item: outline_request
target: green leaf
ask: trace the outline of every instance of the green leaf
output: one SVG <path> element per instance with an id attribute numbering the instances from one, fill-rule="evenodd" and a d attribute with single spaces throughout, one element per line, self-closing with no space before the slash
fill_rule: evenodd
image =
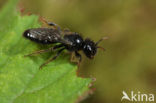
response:
<path id="1" fill-rule="evenodd" d="M 76 76 L 77 66 L 69 62 L 69 55 L 65 55 L 65 53 L 59 57 L 54 61 L 50 63 L 41 70 L 39 70 L 39 66 L 43 63 L 50 57 L 56 53 L 47 53 L 40 55 L 31 57 L 23 58 L 24 55 L 36 50 L 43 49 L 41 45 L 36 44 L 22 37 L 22 34 L 26 29 L 40 27 L 40 23 L 38 23 L 38 17 L 34 15 L 28 16 L 21 16 L 19 12 L 16 11 L 16 5 L 18 1 L 16 0 L 10 0 L 0 12 L 0 103 L 74 103 L 78 98 L 80 96 L 85 92 L 89 90 L 88 87 L 92 79 L 88 78 L 81 78 Z"/>

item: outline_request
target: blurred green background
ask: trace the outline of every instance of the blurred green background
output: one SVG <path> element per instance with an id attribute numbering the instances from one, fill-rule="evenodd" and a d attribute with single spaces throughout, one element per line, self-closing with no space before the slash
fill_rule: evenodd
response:
<path id="1" fill-rule="evenodd" d="M 156 95 L 156 45 L 156 1 L 154 0 L 20 0 L 19 7 L 17 8 L 25 8 L 24 14 L 32 13 L 43 17 L 50 21 L 54 22 L 58 24 L 63 28 L 68 28 L 72 31 L 78 32 L 82 34 L 84 38 L 88 37 L 96 41 L 105 36 L 109 36 L 109 40 L 106 40 L 100 43 L 100 46 L 104 47 L 107 51 L 98 50 L 97 54 L 93 60 L 88 60 L 83 54 L 83 60 L 80 67 L 80 71 L 79 75 L 86 77 L 95 77 L 96 81 L 94 83 L 92 88 L 96 88 L 96 89 L 93 95 L 91 95 L 85 100 L 81 103 L 121 103 L 122 92 L 123 90 L 130 94 L 130 91 L 145 93 L 147 94 L 152 93 Z M 7 1 L 5 0 L 0 0 L 0 9 Z"/>

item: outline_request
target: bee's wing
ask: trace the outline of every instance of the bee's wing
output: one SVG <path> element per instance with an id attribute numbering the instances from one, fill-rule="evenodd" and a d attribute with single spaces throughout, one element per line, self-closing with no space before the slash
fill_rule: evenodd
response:
<path id="1" fill-rule="evenodd" d="M 23 34 L 23 36 L 35 42 L 37 42 L 43 44 L 49 44 L 56 43 L 60 43 L 71 44 L 69 42 L 63 39 L 63 38 L 57 29 L 49 28 L 33 28 L 35 29 L 30 29 L 26 30 Z"/>

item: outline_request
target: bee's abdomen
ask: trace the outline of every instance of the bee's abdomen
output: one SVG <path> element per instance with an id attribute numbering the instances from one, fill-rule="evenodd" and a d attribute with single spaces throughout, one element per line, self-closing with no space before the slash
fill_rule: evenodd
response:
<path id="1" fill-rule="evenodd" d="M 24 37 L 31 40 L 32 41 L 43 44 L 49 44 L 56 43 L 59 37 L 57 36 L 61 36 L 57 34 L 57 32 L 52 29 L 46 28 L 38 28 L 36 29 L 30 29 L 26 30 L 23 34 Z"/>

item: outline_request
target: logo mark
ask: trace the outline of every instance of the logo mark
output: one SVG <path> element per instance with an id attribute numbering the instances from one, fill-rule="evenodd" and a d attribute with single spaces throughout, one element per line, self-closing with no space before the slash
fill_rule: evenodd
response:
<path id="1" fill-rule="evenodd" d="M 121 101 L 124 99 L 126 99 L 130 101 L 131 101 L 126 92 L 125 91 L 121 92 L 123 93 L 123 97 L 122 97 Z"/>

